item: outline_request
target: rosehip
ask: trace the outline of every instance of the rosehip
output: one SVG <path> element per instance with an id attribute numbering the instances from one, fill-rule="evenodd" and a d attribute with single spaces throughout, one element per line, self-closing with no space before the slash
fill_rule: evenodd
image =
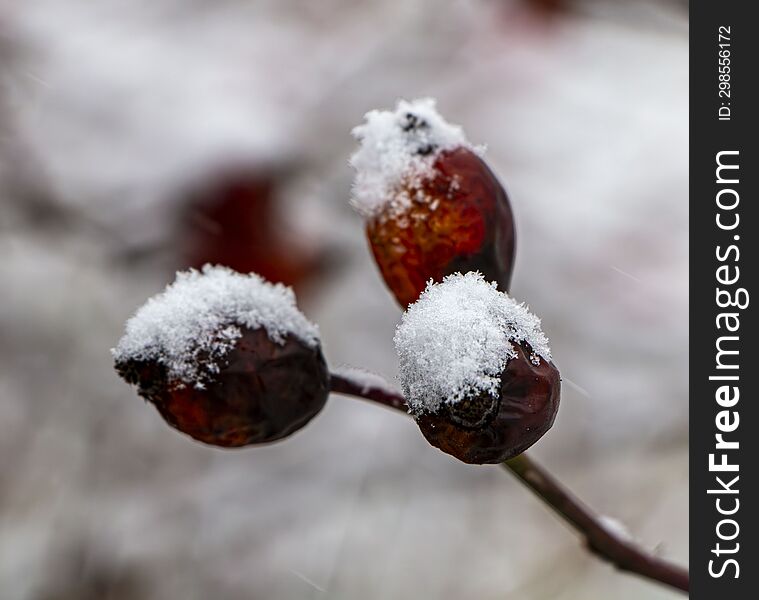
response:
<path id="1" fill-rule="evenodd" d="M 367 234 L 374 257 L 386 283 L 400 304 L 405 307 L 419 296 L 429 279 L 438 280 L 453 272 L 479 270 L 489 280 L 496 280 L 503 289 L 508 289 L 514 258 L 515 237 L 513 217 L 506 192 L 475 149 L 470 146 L 460 129 L 445 122 L 436 111 L 432 100 L 418 100 L 412 103 L 400 101 L 395 113 L 372 111 L 366 115 L 366 123 L 354 129 L 354 134 L 362 144 L 350 161 L 357 171 L 352 204 L 367 218 Z"/>
<path id="2" fill-rule="evenodd" d="M 558 409 L 560 384 L 559 373 L 553 363 L 542 360 L 536 365 L 528 358 L 532 351 L 528 345 L 517 345 L 518 358 L 510 359 L 500 378 L 500 387 L 496 398 L 487 393 L 465 398 L 455 404 L 445 405 L 439 413 L 423 413 L 418 416 L 417 422 L 425 438 L 434 446 L 466 463 L 480 464 L 502 462 L 523 452 L 540 439 L 552 426 Z"/>
<path id="3" fill-rule="evenodd" d="M 464 462 L 477 464 L 502 462 L 519 454 L 539 440 L 552 426 L 559 406 L 560 378 L 558 370 L 552 362 L 547 340 L 540 328 L 540 321 L 522 305 L 486 282 L 479 273 L 449 275 L 439 284 L 430 283 L 417 301 L 408 308 L 395 335 L 395 343 L 399 354 L 402 387 L 409 407 L 426 439 L 433 445 Z"/>
<path id="4" fill-rule="evenodd" d="M 170 425 L 200 441 L 217 446 L 232 447 L 276 441 L 304 427 L 323 407 L 329 392 L 329 375 L 319 344 L 317 329 L 297 309 L 292 291 L 281 285 L 273 285 L 253 274 L 245 276 L 225 268 L 205 266 L 201 272 L 179 273 L 176 281 L 161 294 L 150 300 L 128 321 L 125 334 L 113 352 L 118 373 L 129 383 L 137 385 L 139 394 L 151 402 Z"/>
<path id="5" fill-rule="evenodd" d="M 311 277 L 325 266 L 325 251 L 311 240 L 293 234 L 289 221 L 283 213 L 280 192 L 281 183 L 289 173 L 283 169 L 264 169 L 253 166 L 247 169 L 224 170 L 206 178 L 193 188 L 183 191 L 182 198 L 186 217 L 181 221 L 180 244 L 189 266 L 199 267 L 206 263 L 221 264 L 242 272 L 255 272 L 269 280 L 297 286 Z"/>

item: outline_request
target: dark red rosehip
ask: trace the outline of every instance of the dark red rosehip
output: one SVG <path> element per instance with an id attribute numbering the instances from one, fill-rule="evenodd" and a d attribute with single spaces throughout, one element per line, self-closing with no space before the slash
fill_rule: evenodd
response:
<path id="1" fill-rule="evenodd" d="M 475 272 L 447 275 L 441 283 L 430 283 L 416 302 L 408 307 L 393 337 L 400 362 L 400 378 L 405 399 L 424 436 L 432 445 L 468 464 L 498 463 L 518 455 L 540 439 L 552 426 L 559 406 L 560 390 L 560 374 L 552 361 L 548 340 L 541 328 L 539 319 L 521 304 Z"/>
<path id="2" fill-rule="evenodd" d="M 273 342 L 264 328 L 252 330 L 241 326 L 241 334 L 230 351 L 216 362 L 218 372 L 207 377 L 202 388 L 171 379 L 167 374 L 167 370 L 159 361 L 130 359 L 116 362 L 116 370 L 127 382 L 138 386 L 138 393 L 153 404 L 171 426 L 202 442 L 216 446 L 233 447 L 272 442 L 285 437 L 305 426 L 324 406 L 329 392 L 329 374 L 319 345 L 311 347 L 291 334 L 284 336 L 283 344 Z"/>
<path id="3" fill-rule="evenodd" d="M 497 281 L 501 290 L 509 290 L 515 249 L 514 221 L 507 194 L 485 162 L 473 151 L 464 146 L 439 152 L 432 167 L 433 175 L 405 191 L 412 200 L 404 210 L 390 216 L 381 214 L 368 219 L 367 234 L 373 254 L 386 284 L 404 308 L 418 298 L 429 279 L 440 281 L 445 276 L 456 272 L 479 271 L 490 281 Z"/>
<path id="4" fill-rule="evenodd" d="M 280 190 L 282 182 L 290 173 L 282 169 L 265 169 L 252 165 L 248 168 L 225 170 L 208 177 L 195 187 L 183 192 L 182 197 L 185 213 L 181 223 L 180 245 L 190 266 L 198 268 L 207 263 L 224 265 L 243 273 L 255 272 L 268 280 L 296 286 L 310 279 L 325 266 L 325 252 L 310 240 L 294 234 L 282 209 Z"/>
<path id="5" fill-rule="evenodd" d="M 522 453 L 540 439 L 551 427 L 558 411 L 560 396 L 560 378 L 559 371 L 552 362 L 541 359 L 537 365 L 530 360 L 533 351 L 527 345 L 515 345 L 517 356 L 509 361 L 501 376 L 499 397 L 495 399 L 486 393 L 452 404 L 442 404 L 438 412 L 419 414 L 416 419 L 422 433 L 432 445 L 464 462 L 473 464 L 500 463 Z"/>

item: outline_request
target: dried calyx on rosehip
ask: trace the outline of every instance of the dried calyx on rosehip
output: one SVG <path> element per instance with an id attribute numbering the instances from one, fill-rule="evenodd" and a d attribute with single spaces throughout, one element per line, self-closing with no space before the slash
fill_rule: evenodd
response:
<path id="1" fill-rule="evenodd" d="M 514 257 L 515 238 L 513 217 L 506 192 L 482 158 L 482 148 L 473 147 L 466 139 L 461 128 L 448 123 L 437 113 L 433 99 L 400 101 L 394 111 L 371 111 L 365 115 L 366 122 L 352 131 L 361 144 L 349 161 L 356 171 L 353 189 L 352 205 L 367 219 L 367 234 L 373 254 L 387 285 L 403 308 L 417 299 L 429 279 L 437 281 L 452 273 L 479 270 L 489 280 L 497 281 L 501 289 L 508 290 Z"/>
<path id="2" fill-rule="evenodd" d="M 442 283 L 430 283 L 417 301 L 407 309 L 393 339 L 400 358 L 400 377 L 406 401 L 424 436 L 432 445 L 469 464 L 498 463 L 520 454 L 542 437 L 553 424 L 559 406 L 560 388 L 559 372 L 552 362 L 547 339 L 540 327 L 540 320 L 505 293 L 498 291 L 495 283 L 488 283 L 478 272 L 446 276 Z"/>
<path id="3" fill-rule="evenodd" d="M 328 396 L 329 374 L 321 351 L 318 329 L 298 310 L 292 290 L 284 285 L 268 283 L 256 274 L 243 275 L 227 268 L 207 265 L 201 269 L 178 273 L 176 281 L 141 307 L 126 325 L 126 332 L 112 352 L 116 370 L 127 382 L 138 386 L 138 393 L 153 404 L 170 425 L 200 441 L 217 446 L 232 447 L 276 441 L 305 426 L 323 407 Z"/>

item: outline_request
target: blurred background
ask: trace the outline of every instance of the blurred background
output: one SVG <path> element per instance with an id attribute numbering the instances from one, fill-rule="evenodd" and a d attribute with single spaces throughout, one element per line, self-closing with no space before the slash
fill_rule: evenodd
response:
<path id="1" fill-rule="evenodd" d="M 531 452 L 596 510 L 622 521 L 636 538 L 679 562 L 687 563 L 687 347 L 688 343 L 687 4 L 673 0 L 513 1 L 224 0 L 0 1 L 0 596 L 3 600 L 252 599 L 630 599 L 675 597 L 670 591 L 618 573 L 587 554 L 569 530 L 500 468 L 466 466 L 428 446 L 412 423 L 392 412 L 337 395 L 309 426 L 282 444 L 229 452 L 203 447 L 169 428 L 113 371 L 110 353 L 131 313 L 186 266 L 215 261 L 294 285 L 302 308 L 319 326 L 330 363 L 363 366 L 397 382 L 392 335 L 401 314 L 367 252 L 361 219 L 349 209 L 351 129 L 368 109 L 392 107 L 398 97 L 435 96 L 442 114 L 465 127 L 471 142 L 488 144 L 487 159 L 510 193 L 517 222 L 517 259 L 511 292 L 541 316 L 564 380 L 562 406 L 554 428 Z"/>

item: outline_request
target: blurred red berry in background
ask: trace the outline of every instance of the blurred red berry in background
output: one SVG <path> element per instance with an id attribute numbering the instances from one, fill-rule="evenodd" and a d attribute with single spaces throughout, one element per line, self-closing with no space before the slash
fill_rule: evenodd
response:
<path id="1" fill-rule="evenodd" d="M 207 263 L 227 266 L 241 273 L 256 272 L 271 282 L 280 282 L 296 287 L 317 273 L 324 264 L 325 253 L 319 247 L 304 241 L 288 222 L 287 208 L 278 195 L 282 181 L 282 173 L 259 170 L 240 170 L 219 174 L 189 193 L 191 197 L 182 221 L 180 242 L 187 266 L 198 268 Z"/>

